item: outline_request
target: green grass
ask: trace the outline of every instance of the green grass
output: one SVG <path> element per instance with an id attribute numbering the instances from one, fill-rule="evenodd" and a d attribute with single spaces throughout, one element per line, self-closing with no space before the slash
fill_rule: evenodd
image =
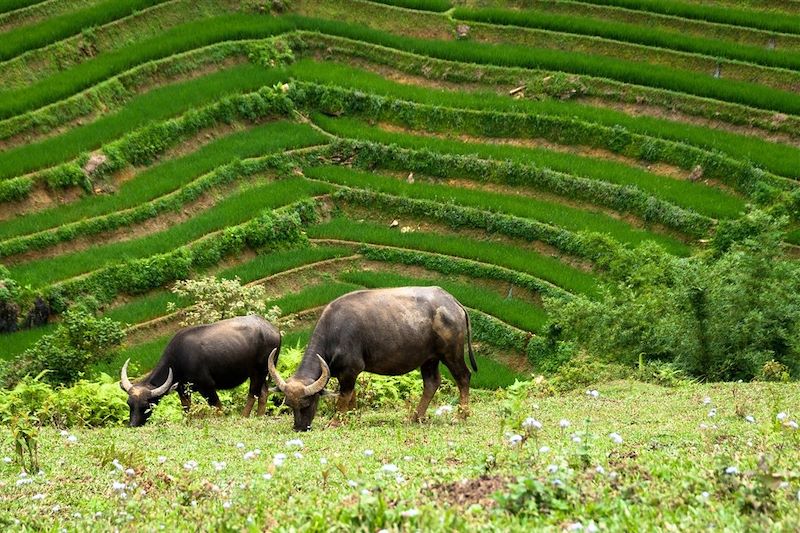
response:
<path id="1" fill-rule="evenodd" d="M 329 222 L 309 227 L 307 231 L 312 238 L 326 239 L 337 239 L 391 246 L 459 257 L 496 265 L 528 274 L 550 282 L 570 292 L 590 295 L 597 294 L 598 281 L 592 274 L 579 270 L 551 257 L 540 254 L 532 250 L 492 241 L 483 241 L 469 238 L 459 235 L 444 235 L 419 231 L 402 233 L 374 223 L 357 221 L 344 218 L 335 218 Z"/>
<path id="2" fill-rule="evenodd" d="M 720 219 L 737 218 L 745 209 L 744 199 L 718 188 L 694 182 L 660 176 L 623 164 L 596 158 L 573 155 L 536 148 L 527 148 L 499 144 L 468 142 L 397 132 L 392 132 L 369 126 L 363 121 L 347 118 L 331 118 L 316 114 L 312 117 L 315 122 L 327 131 L 341 137 L 371 141 L 389 145 L 394 144 L 404 148 L 478 157 L 498 161 L 509 161 L 524 165 L 534 165 L 577 176 L 623 185 L 636 187 L 654 196 L 707 216 Z"/>
<path id="3" fill-rule="evenodd" d="M 421 10 L 439 12 L 447 11 L 451 6 L 450 0 L 371 0 L 374 2 L 403 8 Z"/>
<path id="4" fill-rule="evenodd" d="M 296 178 L 290 178 L 276 182 L 244 188 L 220 201 L 213 207 L 182 223 L 173 226 L 166 230 L 135 239 L 99 245 L 87 250 L 65 254 L 57 257 L 33 261 L 10 267 L 11 276 L 22 284 L 39 287 L 126 260 L 140 258 L 168 252 L 197 239 L 211 232 L 242 223 L 252 218 L 265 209 L 281 207 L 312 195 L 322 194 L 331 189 L 327 186 Z"/>
<path id="5" fill-rule="evenodd" d="M 514 298 L 505 298 L 490 290 L 476 285 L 467 285 L 463 283 L 450 281 L 440 278 L 435 279 L 414 277 L 387 272 L 352 271 L 344 273 L 339 276 L 343 281 L 370 288 L 380 288 L 404 286 L 428 286 L 435 285 L 441 287 L 450 293 L 464 305 L 490 315 L 511 325 L 529 332 L 538 332 L 547 322 L 547 315 L 542 308 Z"/>
<path id="6" fill-rule="evenodd" d="M 577 0 L 582 3 L 615 6 L 629 9 L 646 11 L 660 14 L 758 29 L 785 33 L 800 34 L 800 16 L 786 13 L 776 13 L 743 9 L 736 9 L 729 6 L 703 4 L 684 1 L 668 0 Z"/>
<path id="7" fill-rule="evenodd" d="M 36 4 L 44 2 L 46 0 L 0 0 L 0 13 L 5 13 L 14 10 L 19 9 L 30 6 Z"/>
<path id="8" fill-rule="evenodd" d="M 180 307 L 185 306 L 190 302 L 164 289 L 157 289 L 117 307 L 110 309 L 103 314 L 103 316 L 127 325 L 133 325 L 147 321 L 167 314 L 166 308 L 169 303 L 173 303 Z"/>
<path id="9" fill-rule="evenodd" d="M 326 280 L 321 283 L 305 287 L 297 292 L 286 294 L 270 302 L 280 307 L 284 315 L 296 313 L 305 310 L 326 305 L 335 299 L 345 294 L 363 288 L 359 285 Z"/>
<path id="10" fill-rule="evenodd" d="M 343 167 L 318 167 L 305 170 L 306 176 L 349 187 L 372 190 L 391 195 L 430 200 L 443 203 L 451 202 L 464 206 L 535 220 L 574 231 L 592 231 L 607 234 L 621 242 L 637 245 L 649 240 L 655 241 L 672 253 L 683 255 L 689 253 L 689 247 L 681 241 L 668 236 L 639 229 L 603 213 L 573 207 L 560 203 L 522 196 L 418 182 L 412 184 L 390 177 L 356 171 Z"/>
<path id="11" fill-rule="evenodd" d="M 770 472 L 793 472 L 800 458 L 795 434 L 774 427 L 773 399 L 783 407 L 800 403 L 800 390 L 795 383 L 775 389 L 764 383 L 692 385 L 673 390 L 631 381 L 592 384 L 600 393 L 599 400 L 587 400 L 583 389 L 541 398 L 523 400 L 521 416 L 534 416 L 544 428 L 519 447 L 510 447 L 504 434 L 503 397 L 494 392 L 472 391 L 472 416 L 464 422 L 433 414 L 437 406 L 457 402 L 452 386 L 439 391 L 430 406 L 430 421 L 420 426 L 407 420 L 421 393 L 421 384 L 406 406 L 401 402 L 379 409 L 360 408 L 339 428 L 327 428 L 333 402 L 324 400 L 311 432 L 298 435 L 291 430 L 291 415 L 244 420 L 239 417 L 240 403 L 228 407 L 228 416 L 154 421 L 141 428 L 73 429 L 77 442 L 70 445 L 56 428 L 44 428 L 39 438 L 39 457 L 45 474 L 28 485 L 17 485 L 19 466 L 0 464 L 0 480 L 7 486 L 1 518 L 8 523 L 17 518 L 27 529 L 112 530 L 124 522 L 126 528 L 182 530 L 189 524 L 207 524 L 216 530 L 261 530 L 265 529 L 359 531 L 558 531 L 579 522 L 586 530 L 590 522 L 607 531 L 662 530 L 667 522 L 683 530 L 792 531 L 800 520 L 795 479 L 785 488 L 768 489 L 753 502 L 771 502 L 758 512 L 750 512 L 743 502 L 744 486 L 758 486 L 760 478 L 743 473 L 756 472 L 762 455 Z M 474 498 L 456 508 L 439 487 L 456 487 L 463 479 L 487 488 L 484 501 L 467 512 Z M 531 492 L 515 491 L 527 510 L 516 512 L 492 505 L 494 491 L 508 492 L 507 484 L 520 476 L 530 480 Z M 710 396 L 719 412 L 711 425 L 701 399 Z M 128 477 L 107 464 L 113 457 L 135 471 Z M 121 500 L 111 483 L 137 484 Z M 544 494 L 551 506 L 544 512 L 535 512 L 536 495 Z M 299 459 L 285 442 L 299 437 L 304 443 Z M 398 466 L 404 482 L 381 470 L 387 462 Z M 734 410 L 741 404 L 757 423 L 748 425 Z M 179 409 L 173 394 L 155 410 Z M 1 440 L 5 455 L 13 455 L 8 431 Z M 271 466 L 277 452 L 289 456 L 281 468 Z M 244 452 L 259 448 L 260 458 L 246 461 Z M 607 435 L 618 432 L 625 442 L 615 445 Z M 573 422 L 569 431 L 558 428 L 561 418 Z M 226 461 L 225 470 L 215 471 L 211 461 Z M 580 446 L 570 440 L 574 432 L 583 432 Z M 188 472 L 182 465 L 193 459 L 199 466 Z M 416 517 L 403 517 L 401 513 L 417 508 Z M 732 465 L 742 474 L 723 474 Z M 551 489 L 557 478 L 564 490 Z M 476 481 L 483 475 L 496 485 Z"/>
<path id="12" fill-rule="evenodd" d="M 158 36 L 129 45 L 55 74 L 28 87 L 0 92 L 0 118 L 6 118 L 65 98 L 110 77 L 147 61 L 158 59 L 218 42 L 228 40 L 266 37 L 292 29 L 292 25 L 286 20 L 263 16 L 236 14 L 190 22 L 165 31 Z"/>
<path id="13" fill-rule="evenodd" d="M 167 0 L 109 0 L 86 8 L 48 19 L 37 24 L 21 27 L 5 33 L 0 43 L 0 61 L 6 60 L 29 50 L 44 46 L 78 33 L 82 30 L 102 25 L 135 13 L 140 10 L 165 2 Z"/>
<path id="14" fill-rule="evenodd" d="M 156 88 L 133 98 L 115 113 L 103 116 L 88 124 L 72 128 L 65 132 L 38 142 L 29 143 L 3 152 L 0 156 L 0 179 L 19 175 L 75 158 L 83 151 L 91 150 L 128 132 L 153 121 L 163 120 L 216 101 L 227 95 L 252 91 L 266 85 L 273 85 L 282 79 L 280 71 L 248 64 L 231 67 L 196 79 Z"/>
<path id="15" fill-rule="evenodd" d="M 260 254 L 253 259 L 220 272 L 218 276 L 228 279 L 239 278 L 242 282 L 246 283 L 299 267 L 331 259 L 349 256 L 353 254 L 352 250 L 346 247 L 336 246 L 313 246 L 305 248 L 293 249 Z"/>
<path id="16" fill-rule="evenodd" d="M 800 69 L 800 54 L 781 50 L 768 50 L 760 47 L 741 44 L 728 41 L 691 36 L 677 31 L 667 31 L 659 28 L 571 14 L 567 16 L 536 11 L 536 5 L 524 11 L 496 8 L 475 9 L 471 8 L 456 8 L 453 13 L 454 18 L 461 20 L 540 29 L 599 37 L 667 49 L 706 55 L 795 70 Z"/>
<path id="17" fill-rule="evenodd" d="M 795 163 L 800 157 L 800 150 L 792 146 L 765 141 L 757 137 L 736 134 L 717 129 L 646 116 L 631 116 L 619 111 L 566 101 L 548 100 L 515 99 L 489 92 L 457 92 L 398 83 L 373 73 L 336 63 L 301 60 L 287 69 L 287 73 L 300 80 L 336 85 L 434 106 L 578 118 L 587 122 L 612 126 L 621 125 L 633 132 L 653 137 L 677 141 L 701 148 L 723 152 L 736 159 L 750 160 L 780 175 L 795 177 L 800 177 L 800 171 Z"/>
<path id="18" fill-rule="evenodd" d="M 20 354 L 45 334 L 51 333 L 55 330 L 56 324 L 50 324 L 37 328 L 22 330 L 12 333 L 4 333 L 0 334 L 0 360 L 11 359 Z"/>
<path id="19" fill-rule="evenodd" d="M 283 121 L 267 123 L 224 136 L 183 157 L 167 160 L 143 171 L 132 179 L 124 182 L 114 195 L 89 196 L 74 202 L 16 217 L 12 220 L 0 222 L 0 240 L 45 230 L 65 224 L 133 207 L 178 189 L 200 176 L 236 159 L 261 156 L 274 152 L 318 144 L 328 141 L 325 137 L 307 125 Z"/>

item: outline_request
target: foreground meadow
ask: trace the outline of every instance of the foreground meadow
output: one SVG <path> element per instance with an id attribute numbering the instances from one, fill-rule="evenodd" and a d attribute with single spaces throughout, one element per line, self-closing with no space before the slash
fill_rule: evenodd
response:
<path id="1" fill-rule="evenodd" d="M 242 420 L 232 412 L 223 417 L 201 412 L 187 418 L 158 416 L 147 427 L 63 431 L 45 427 L 39 437 L 40 474 L 24 476 L 13 459 L 11 436 L 5 427 L 0 434 L 1 454 L 9 456 L 0 466 L 0 524 L 13 530 L 109 530 L 186 530 L 190 524 L 201 530 L 355 531 L 504 530 L 652 530 L 656 529 L 793 530 L 800 521 L 800 482 L 797 471 L 800 453 L 796 406 L 800 404 L 800 386 L 767 383 L 696 385 L 666 388 L 630 381 L 615 381 L 568 393 L 547 396 L 538 393 L 542 384 L 494 392 L 474 391 L 471 417 L 464 423 L 446 406 L 456 401 L 451 387 L 435 398 L 429 421 L 419 426 L 406 421 L 415 399 L 376 410 L 360 409 L 339 427 L 327 427 L 329 413 L 318 415 L 311 433 L 292 433 L 289 416 Z"/>

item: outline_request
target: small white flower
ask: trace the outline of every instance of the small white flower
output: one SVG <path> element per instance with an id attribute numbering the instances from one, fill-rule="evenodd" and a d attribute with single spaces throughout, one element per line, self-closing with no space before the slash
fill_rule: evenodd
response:
<path id="1" fill-rule="evenodd" d="M 597 465 L 595 469 L 595 471 L 599 474 L 603 474 L 605 473 L 605 469 L 601 465 Z"/>
<path id="2" fill-rule="evenodd" d="M 190 461 L 185 462 L 183 466 L 187 471 L 191 471 L 196 469 L 198 465 L 197 461 L 192 460 L 188 460 Z"/>
<path id="3" fill-rule="evenodd" d="M 580 443 L 581 441 L 581 437 L 576 434 L 574 434 L 571 438 L 572 442 L 576 443 Z"/>
<path id="4" fill-rule="evenodd" d="M 435 415 L 437 416 L 441 416 L 445 414 L 451 413 L 453 411 L 453 407 L 450 405 L 442 405 L 435 410 Z"/>
<path id="5" fill-rule="evenodd" d="M 257 454 L 253 451 L 249 451 L 244 454 L 243 455 L 243 459 L 246 460 L 250 460 L 255 458 Z"/>
<path id="6" fill-rule="evenodd" d="M 243 442 L 239 442 L 236 444 L 236 448 L 240 449 L 244 449 L 245 445 Z"/>
<path id="7" fill-rule="evenodd" d="M 192 500 L 190 503 L 190 504 L 192 507 L 196 507 L 197 506 L 197 502 L 196 500 Z"/>
<path id="8" fill-rule="evenodd" d="M 782 421 L 787 418 L 788 415 L 784 412 L 780 412 L 776 415 L 776 419 L 779 421 Z"/>
<path id="9" fill-rule="evenodd" d="M 24 478 L 28 477 L 28 476 L 27 472 L 23 471 L 24 472 L 20 472 L 19 476 L 20 478 Z"/>
<path id="10" fill-rule="evenodd" d="M 547 471 L 552 474 L 557 472 L 559 467 L 555 464 L 551 464 L 547 467 Z"/>
<path id="11" fill-rule="evenodd" d="M 36 501 L 45 499 L 45 495 L 41 493 L 37 493 L 31 497 L 31 499 Z"/>
<path id="12" fill-rule="evenodd" d="M 162 464 L 166 462 L 168 457 L 161 455 L 157 458 L 158 463 Z"/>
<path id="13" fill-rule="evenodd" d="M 417 508 L 412 508 L 405 511 L 401 512 L 401 516 L 405 518 L 412 518 L 417 516 L 421 513 L 420 512 Z"/>
<path id="14" fill-rule="evenodd" d="M 706 491 L 703 491 L 700 495 L 700 496 L 703 500 L 707 500 L 710 496 L 710 493 Z"/>
<path id="15" fill-rule="evenodd" d="M 703 400 L 703 404 L 707 405 L 711 403 L 711 398 L 707 396 Z"/>
<path id="16" fill-rule="evenodd" d="M 738 467 L 734 466 L 730 466 L 725 468 L 725 474 L 730 475 L 735 475 L 739 473 Z"/>
<path id="17" fill-rule="evenodd" d="M 373 456 L 374 455 L 374 451 L 370 449 L 367 449 L 363 451 L 364 456 L 369 457 Z"/>
<path id="18" fill-rule="evenodd" d="M 708 424 L 704 423 L 700 423 L 699 425 L 699 429 L 703 430 L 707 430 L 709 428 Z"/>
<path id="19" fill-rule="evenodd" d="M 33 482 L 33 479 L 31 478 L 21 478 L 16 481 L 16 485 L 19 486 L 31 483 Z"/>
<path id="20" fill-rule="evenodd" d="M 224 501 L 222 505 L 224 509 L 229 509 L 231 506 L 231 502 L 229 501 Z"/>
<path id="21" fill-rule="evenodd" d="M 521 435 L 517 434 L 513 434 L 508 437 L 509 444 L 512 446 L 515 446 L 521 442 L 523 438 Z"/>
<path id="22" fill-rule="evenodd" d="M 79 440 L 78 439 L 75 435 L 70 435 L 67 437 L 67 441 L 71 443 L 75 443 Z"/>
<path id="23" fill-rule="evenodd" d="M 584 528 L 582 523 L 578 522 L 575 522 L 570 524 L 566 527 L 567 531 L 580 531 Z"/>
<path id="24" fill-rule="evenodd" d="M 551 450 L 550 449 L 548 446 L 544 445 L 539 448 L 539 452 L 545 454 L 543 453 L 547 453 Z"/>
<path id="25" fill-rule="evenodd" d="M 563 481 L 557 478 L 552 480 L 552 484 L 555 486 L 559 487 L 563 487 L 564 485 Z"/>
<path id="26" fill-rule="evenodd" d="M 755 419 L 752 415 L 748 415 L 745 417 L 745 421 L 752 424 L 753 423 L 755 423 Z"/>
<path id="27" fill-rule="evenodd" d="M 409 455 L 407 455 L 403 457 L 403 459 L 404 461 L 409 462 L 413 460 L 413 457 Z"/>
<path id="28" fill-rule="evenodd" d="M 323 457 L 321 457 L 319 458 L 319 462 L 321 465 L 325 465 L 329 463 L 328 462 L 327 458 Z"/>
<path id="29" fill-rule="evenodd" d="M 304 445 L 303 441 L 300 439 L 291 439 L 293 440 L 286 441 L 285 445 L 288 447 L 298 447 L 302 448 Z"/>
<path id="30" fill-rule="evenodd" d="M 119 482 L 115 481 L 112 485 L 112 489 L 115 491 L 122 491 L 126 489 L 127 488 L 127 484 L 123 482 Z"/>
<path id="31" fill-rule="evenodd" d="M 217 462 L 218 461 L 212 461 L 211 463 L 213 467 L 216 471 L 221 471 L 225 469 L 226 467 L 226 463 L 225 461 L 221 461 Z"/>
<path id="32" fill-rule="evenodd" d="M 78 519 L 82 518 L 82 514 L 79 512 L 74 512 L 72 516 L 77 519 Z"/>
<path id="33" fill-rule="evenodd" d="M 622 438 L 618 433 L 614 432 L 610 434 L 609 433 L 609 437 L 614 443 L 619 444 L 623 443 L 623 439 Z"/>
<path id="34" fill-rule="evenodd" d="M 116 458 L 114 459 L 113 459 L 111 463 L 116 469 L 120 471 L 124 471 L 126 469 L 125 468 Z"/>
<path id="35" fill-rule="evenodd" d="M 528 417 L 523 421 L 522 426 L 524 429 L 533 430 L 538 430 L 543 428 L 542 423 L 532 417 Z"/>
<path id="36" fill-rule="evenodd" d="M 567 428 L 571 425 L 569 420 L 565 419 L 561 419 L 559 423 L 559 425 L 562 429 L 566 429 Z"/>
<path id="37" fill-rule="evenodd" d="M 300 452 L 294 452 L 293 456 L 297 459 L 302 459 L 303 457 L 302 453 Z"/>
<path id="38" fill-rule="evenodd" d="M 794 430 L 798 430 L 799 427 L 797 422 L 794 420 L 792 420 L 788 422 L 787 425 Z"/>
<path id="39" fill-rule="evenodd" d="M 788 489 L 790 485 L 789 482 L 785 481 L 781 481 L 778 486 L 779 489 L 783 490 Z"/>
<path id="40" fill-rule="evenodd" d="M 395 464 L 389 463 L 382 465 L 381 470 L 385 472 L 388 472 L 393 473 L 398 472 L 399 469 Z"/>
<path id="41" fill-rule="evenodd" d="M 69 433 L 67 430 L 61 430 L 60 433 L 61 436 L 66 437 L 70 434 Z"/>
<path id="42" fill-rule="evenodd" d="M 596 397 L 597 399 L 600 395 L 599 391 L 595 390 L 587 390 L 586 393 L 586 395 L 596 399 Z"/>
<path id="43" fill-rule="evenodd" d="M 269 473 L 264 473 L 262 476 L 263 479 L 266 480 L 271 480 L 273 476 Z"/>
<path id="44" fill-rule="evenodd" d="M 406 481 L 404 477 L 402 475 L 398 474 L 395 477 L 395 481 L 399 484 L 401 484 L 405 482 Z"/>
<path id="45" fill-rule="evenodd" d="M 712 408 L 708 413 L 708 417 L 715 417 L 717 413 L 717 409 L 716 408 Z"/>
<path id="46" fill-rule="evenodd" d="M 364 496 L 369 496 L 373 493 L 367 489 L 362 489 L 361 491 L 361 495 Z"/>
<path id="47" fill-rule="evenodd" d="M 596 533 L 599 531 L 599 527 L 596 525 L 594 521 L 590 521 L 586 528 L 587 533 Z"/>
<path id="48" fill-rule="evenodd" d="M 358 486 L 358 484 L 356 481 L 352 480 L 348 480 L 347 483 L 349 486 L 354 488 Z"/>
<path id="49" fill-rule="evenodd" d="M 12 458 L 7 456 L 6 456 L 4 457 L 3 458 L 3 462 L 8 464 L 12 462 Z"/>

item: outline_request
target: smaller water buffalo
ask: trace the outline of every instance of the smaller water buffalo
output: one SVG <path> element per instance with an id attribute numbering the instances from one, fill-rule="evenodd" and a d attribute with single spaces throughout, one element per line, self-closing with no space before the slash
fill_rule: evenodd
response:
<path id="1" fill-rule="evenodd" d="M 362 290 L 349 293 L 331 302 L 322 312 L 297 371 L 285 381 L 278 373 L 272 356 L 268 361 L 270 375 L 280 391 L 284 393 L 286 404 L 293 409 L 295 431 L 307 431 L 311 426 L 320 396 L 328 393 L 324 388 L 331 376 L 338 378 L 340 387 L 337 409 L 342 412 L 355 406 L 354 388 L 357 376 L 363 371 L 385 375 L 402 375 L 420 367 L 423 383 L 423 392 L 415 417 L 418 421 L 424 417 L 430 402 L 441 382 L 439 367 L 440 361 L 449 369 L 459 388 L 462 413 L 467 414 L 470 374 L 464 359 L 464 346 L 466 341 L 472 368 L 477 371 L 471 341 L 469 316 L 463 306 L 451 295 L 439 287 L 403 287 L 390 289 Z"/>
<path id="2" fill-rule="evenodd" d="M 131 383 L 127 375 L 128 359 L 122 368 L 120 386 L 128 395 L 131 427 L 141 426 L 147 421 L 155 404 L 168 393 L 177 389 L 184 409 L 188 410 L 190 406 L 189 386 L 203 396 L 211 406 L 222 407 L 216 390 L 236 388 L 250 378 L 249 396 L 242 415 L 248 417 L 258 397 L 258 416 L 265 413 L 268 378 L 267 361 L 275 358 L 280 349 L 281 339 L 279 330 L 261 317 L 251 315 L 224 320 L 211 324 L 184 328 L 177 333 L 168 344 L 155 368 L 141 382 Z"/>

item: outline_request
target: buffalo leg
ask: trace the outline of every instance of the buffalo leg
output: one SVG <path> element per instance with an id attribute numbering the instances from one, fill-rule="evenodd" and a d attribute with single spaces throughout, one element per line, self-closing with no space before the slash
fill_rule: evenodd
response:
<path id="1" fill-rule="evenodd" d="M 249 417 L 256 398 L 258 398 L 259 402 L 258 415 L 260 416 L 264 414 L 265 410 L 265 403 L 266 399 L 265 392 L 268 376 L 266 372 L 251 374 L 250 379 L 248 400 L 242 414 L 243 417 Z M 262 409 L 262 395 L 264 404 Z"/>
<path id="2" fill-rule="evenodd" d="M 188 392 L 183 386 L 178 389 L 178 393 L 182 407 L 184 412 L 189 412 L 191 405 L 191 397 Z"/>
<path id="3" fill-rule="evenodd" d="M 218 395 L 215 390 L 211 390 L 204 394 L 203 395 L 206 399 L 209 405 L 218 409 L 222 411 L 222 405 Z"/>
<path id="4" fill-rule="evenodd" d="M 421 368 L 421 372 L 423 383 L 423 393 L 418 407 L 413 420 L 421 422 L 424 418 L 430 403 L 441 383 L 441 377 L 438 360 L 426 362 Z"/>
<path id="5" fill-rule="evenodd" d="M 256 398 L 256 397 L 249 393 L 247 401 L 243 410 L 242 415 L 245 418 L 250 416 L 252 408 L 255 402 Z"/>
<path id="6" fill-rule="evenodd" d="M 463 347 L 458 356 L 449 359 L 445 359 L 445 364 L 450 371 L 458 387 L 460 395 L 459 409 L 459 413 L 462 418 L 466 418 L 469 413 L 469 389 L 471 374 L 463 358 Z"/>
<path id="7" fill-rule="evenodd" d="M 258 401 L 257 416 L 261 417 L 265 415 L 266 409 L 266 405 L 268 393 L 268 386 L 267 382 L 265 382 L 260 393 L 258 397 Z"/>

